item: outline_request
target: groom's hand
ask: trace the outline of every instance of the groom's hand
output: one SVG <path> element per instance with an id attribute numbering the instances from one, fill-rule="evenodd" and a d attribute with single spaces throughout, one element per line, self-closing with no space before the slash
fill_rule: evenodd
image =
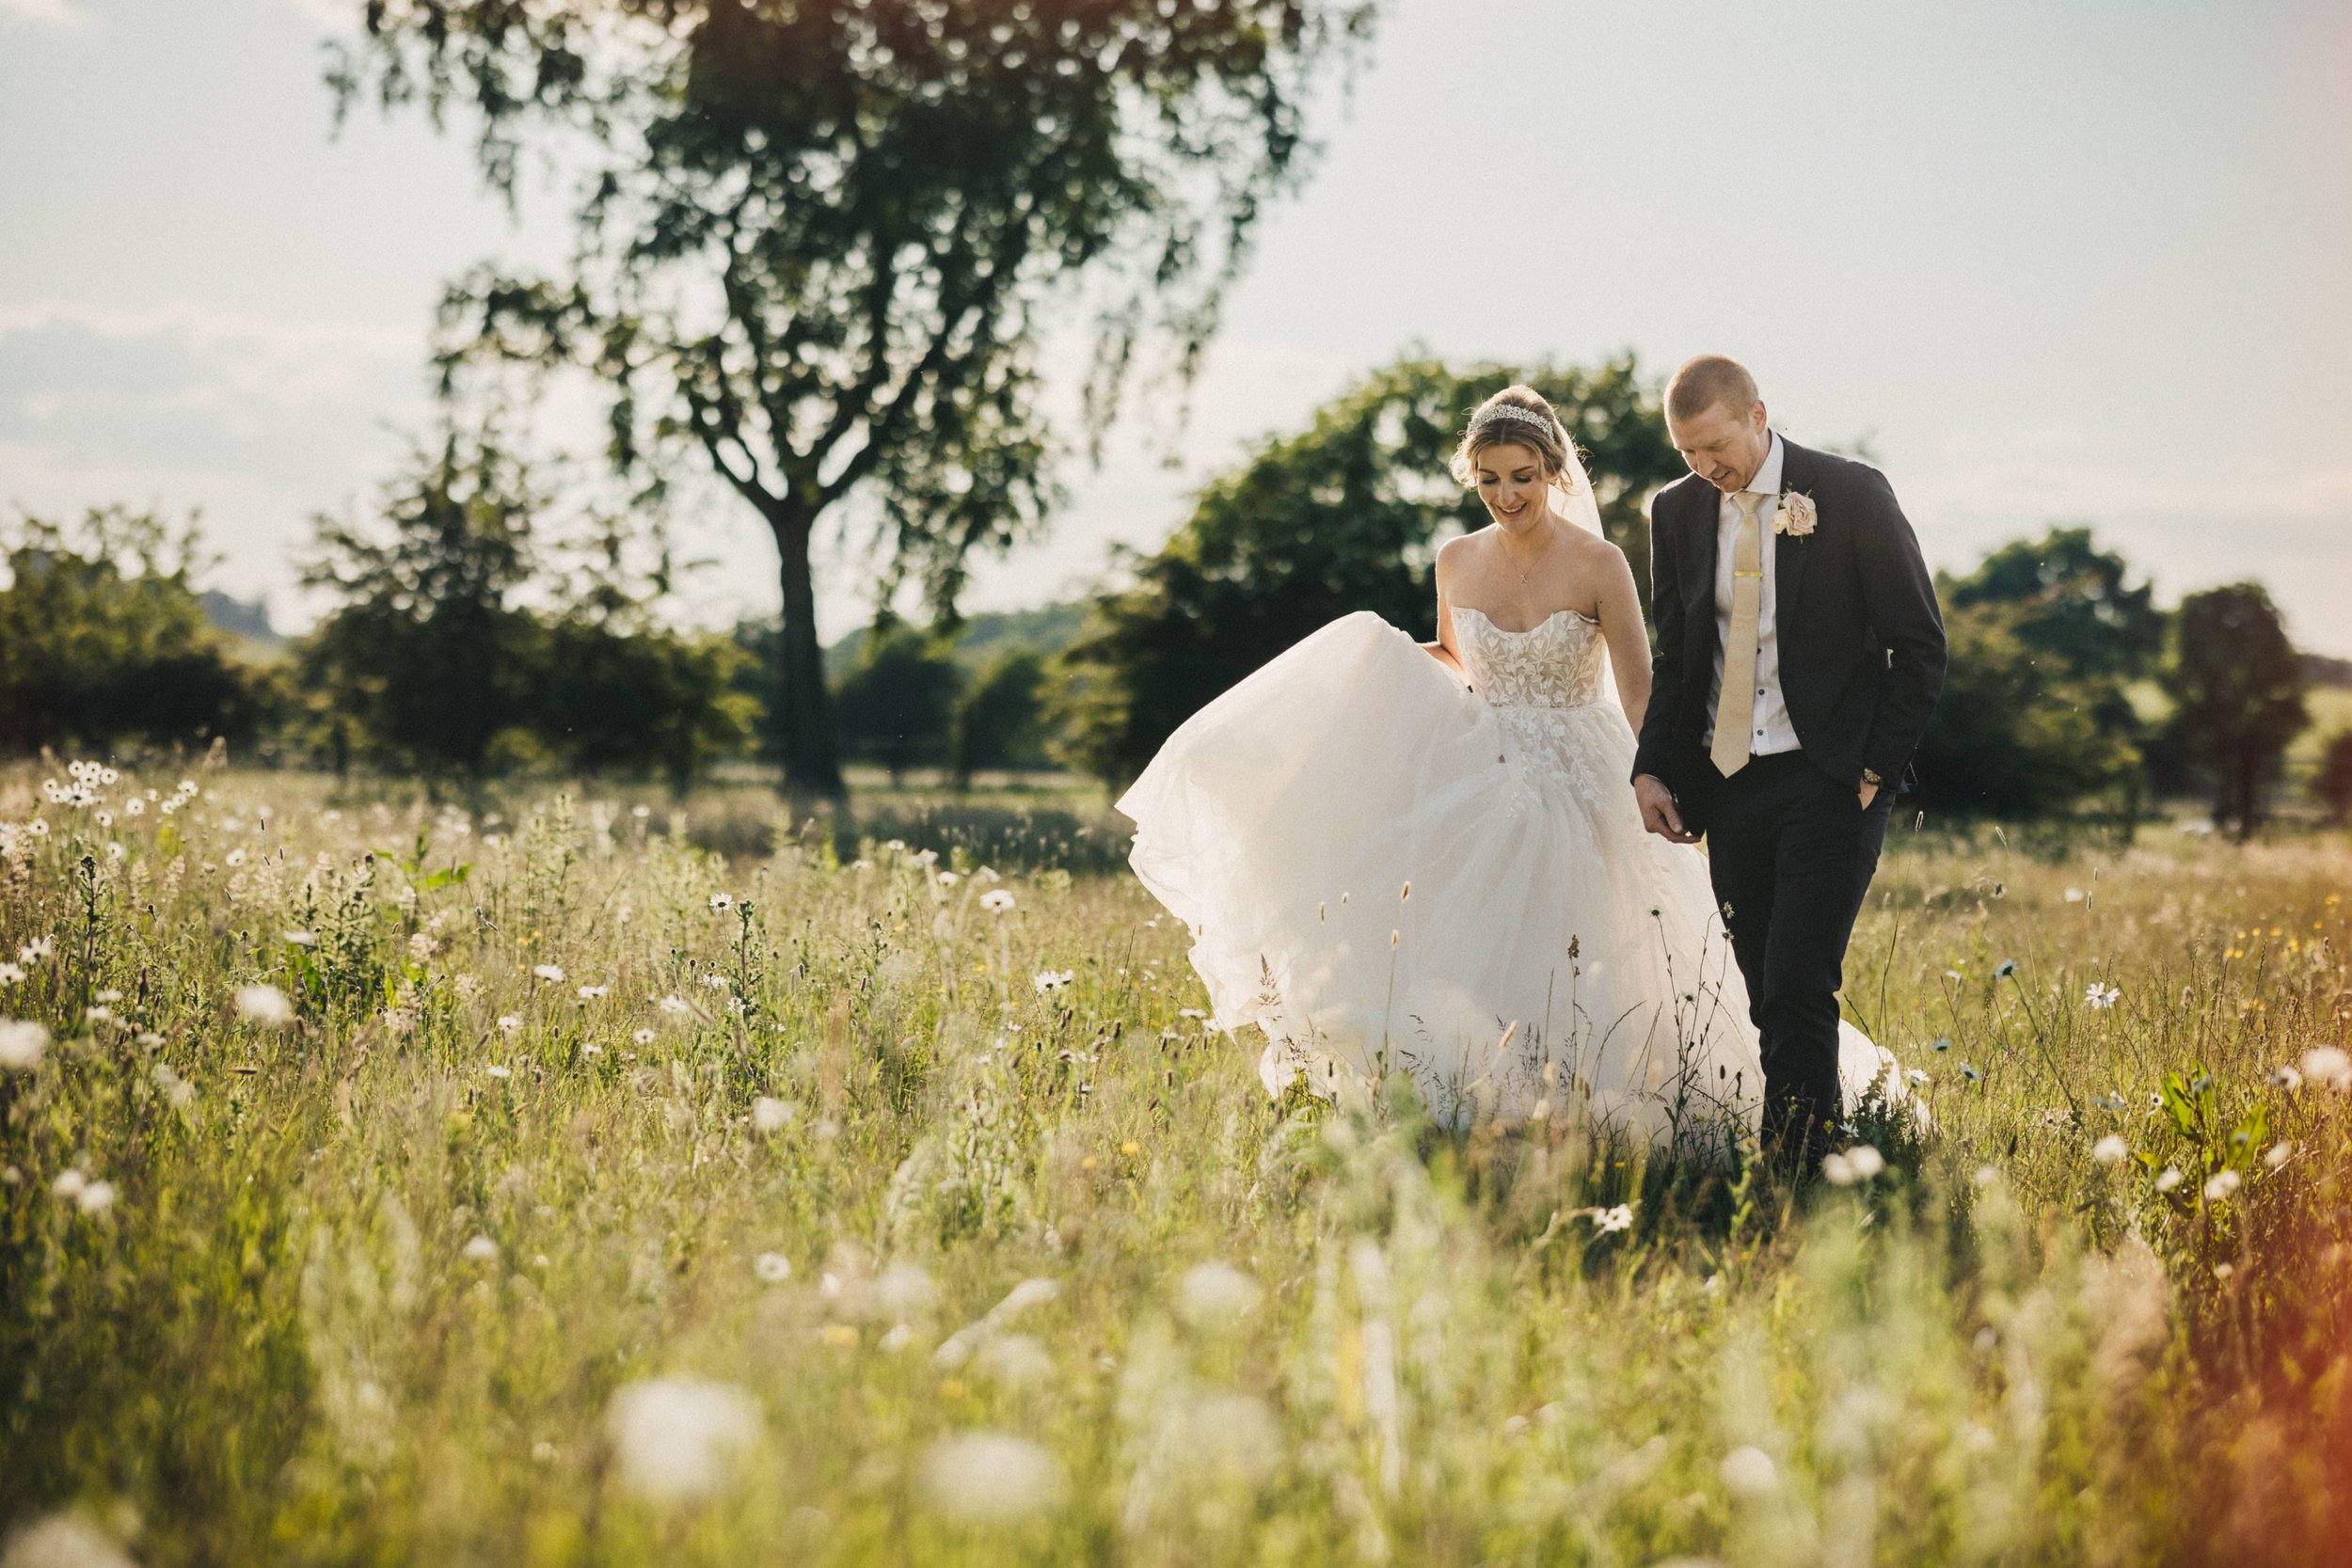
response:
<path id="1" fill-rule="evenodd" d="M 1877 784 L 1867 782 L 1860 785 L 1858 793 L 1861 808 L 1867 811 L 1875 800 L 1880 787 Z"/>
<path id="2" fill-rule="evenodd" d="M 1679 844 L 1696 844 L 1698 835 L 1688 832 L 1677 810 L 1673 795 L 1661 780 L 1652 775 L 1643 774 L 1634 779 L 1634 790 L 1645 826 L 1647 831 Z"/>

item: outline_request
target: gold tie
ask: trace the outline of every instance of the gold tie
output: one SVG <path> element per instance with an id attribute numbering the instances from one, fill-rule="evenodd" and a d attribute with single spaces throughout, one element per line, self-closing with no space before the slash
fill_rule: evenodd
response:
<path id="1" fill-rule="evenodd" d="M 1718 770 L 1727 779 L 1749 761 L 1755 705 L 1755 681 L 1758 649 L 1762 581 L 1761 530 L 1757 515 L 1760 494 L 1742 490 L 1732 497 L 1740 515 L 1733 555 L 1734 579 L 1730 623 L 1710 755 Z"/>

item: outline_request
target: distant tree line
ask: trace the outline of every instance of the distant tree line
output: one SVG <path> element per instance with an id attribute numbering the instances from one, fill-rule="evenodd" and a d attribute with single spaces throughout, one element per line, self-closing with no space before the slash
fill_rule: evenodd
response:
<path id="1" fill-rule="evenodd" d="M 1 539 L 9 579 L 0 591 L 0 750 L 192 744 L 220 736 L 288 761 L 470 779 L 518 768 L 660 776 L 681 787 L 727 757 L 786 761 L 795 741 L 771 700 L 787 641 L 772 619 L 717 635 L 678 630 L 659 617 L 672 568 L 644 523 L 558 506 L 490 425 L 419 448 L 364 518 L 319 518 L 305 579 L 335 606 L 274 663 L 243 658 L 208 623 L 190 578 L 199 566 L 190 534 L 118 508 L 73 525 L 22 518 Z M 1367 375 L 1293 433 L 1270 437 L 1202 488 L 1177 531 L 1086 603 L 923 628 L 887 616 L 832 648 L 824 671 L 838 752 L 903 778 L 919 770 L 963 786 L 988 771 L 1070 768 L 1121 784 L 1201 705 L 1324 623 L 1361 608 L 1427 636 L 1436 546 L 1485 519 L 1443 466 L 1464 413 L 1493 387 L 1522 379 L 1548 392 L 1583 449 L 1608 531 L 1645 574 L 1645 498 L 1681 471 L 1653 394 L 1629 356 L 1591 369 L 1405 360 Z M 1998 547 L 1970 571 L 1938 578 L 1953 654 L 1945 694 L 1914 768 L 1917 803 L 1939 812 L 2024 817 L 2093 809 L 2133 820 L 2157 797 L 2206 799 L 2218 823 L 2250 834 L 2278 795 L 2288 746 L 2310 726 L 2312 680 L 2329 667 L 2295 650 L 2265 590 L 2249 582 L 2193 593 L 2169 611 L 2089 529 L 2062 527 Z M 2323 741 L 2309 786 L 2339 821 L 2352 816 L 2352 729 Z"/>

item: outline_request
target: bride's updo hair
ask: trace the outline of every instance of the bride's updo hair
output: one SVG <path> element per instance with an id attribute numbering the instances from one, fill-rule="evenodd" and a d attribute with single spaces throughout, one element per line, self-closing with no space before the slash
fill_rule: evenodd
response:
<path id="1" fill-rule="evenodd" d="M 1568 469 L 1569 450 L 1565 433 L 1550 403 L 1538 392 L 1525 385 L 1513 385 L 1488 397 L 1474 412 L 1451 460 L 1450 470 L 1458 483 L 1469 488 L 1476 484 L 1475 471 L 1480 454 L 1490 448 L 1512 443 L 1535 451 L 1547 480 L 1559 480 Z"/>

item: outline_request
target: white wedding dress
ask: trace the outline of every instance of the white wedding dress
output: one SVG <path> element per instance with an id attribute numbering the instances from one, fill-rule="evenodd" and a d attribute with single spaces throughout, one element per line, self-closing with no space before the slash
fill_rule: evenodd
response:
<path id="1" fill-rule="evenodd" d="M 1759 1121 L 1762 1083 L 1756 1041 L 1700 852 L 1645 832 L 1629 781 L 1636 743 L 1615 693 L 1598 623 L 1568 610 L 1518 632 L 1456 606 L 1454 624 L 1471 690 L 1403 632 L 1364 611 L 1320 629 L 1201 710 L 1177 731 L 1117 806 L 1137 824 L 1131 862 L 1145 885 L 1189 928 L 1216 1027 L 1264 1034 L 1261 1073 L 1274 1094 L 1303 1071 L 1319 1093 L 1344 1095 L 1393 1071 L 1409 1074 L 1436 1119 L 1457 1127 L 1486 1117 L 1580 1116 L 1651 1144 L 1711 1145 Z M 1849 1105 L 1892 1061 L 1851 1026 L 1842 1026 L 1841 1069 Z"/>

